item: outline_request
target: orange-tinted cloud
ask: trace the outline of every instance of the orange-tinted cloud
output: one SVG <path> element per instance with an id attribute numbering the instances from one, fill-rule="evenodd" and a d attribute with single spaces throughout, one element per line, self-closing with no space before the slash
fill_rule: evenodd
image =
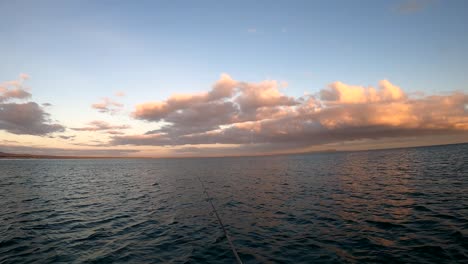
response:
<path id="1" fill-rule="evenodd" d="M 95 120 L 88 123 L 88 126 L 79 128 L 71 128 L 72 130 L 79 131 L 93 131 L 112 130 L 127 129 L 131 127 L 127 125 L 112 125 L 104 121 Z"/>
<path id="2" fill-rule="evenodd" d="M 387 80 L 381 80 L 376 88 L 350 85 L 339 82 L 334 82 L 314 96 L 310 95 L 299 98 L 288 97 L 282 94 L 277 81 L 265 81 L 257 83 L 251 83 L 236 81 L 224 74 L 208 93 L 176 95 L 164 101 L 147 103 L 138 105 L 134 114 L 135 118 L 156 122 L 164 121 L 168 124 L 157 130 L 150 131 L 143 135 L 115 136 L 110 144 L 119 145 L 154 145 L 161 146 L 168 145 L 229 144 L 252 145 L 259 144 L 286 147 L 307 146 L 353 140 L 416 136 L 421 135 L 447 135 L 468 132 L 468 95 L 458 91 L 449 95 L 439 95 L 411 98 L 401 88 Z M 211 96 L 220 84 L 223 92 L 215 96 Z"/>
<path id="3" fill-rule="evenodd" d="M 0 102 L 3 102 L 16 99 L 27 99 L 31 97 L 31 94 L 27 91 L 23 85 L 23 82 L 29 78 L 29 76 L 25 74 L 20 74 L 19 79 L 17 80 L 9 81 L 1 83 L 0 84 Z"/>
<path id="4" fill-rule="evenodd" d="M 152 121 L 158 121 L 167 118 L 168 115 L 175 113 L 180 113 L 186 110 L 190 110 L 201 105 L 208 105 L 210 104 L 232 96 L 234 92 L 234 88 L 239 84 L 228 75 L 222 74 L 220 79 L 215 83 L 210 91 L 196 94 L 175 94 L 168 98 L 167 100 L 158 102 L 150 102 L 137 105 L 134 114 L 134 118 Z"/>
<path id="5" fill-rule="evenodd" d="M 164 121 L 170 124 L 153 133 L 165 133 L 175 135 L 183 135 L 202 132 L 216 129 L 223 125 L 246 121 L 263 119 L 266 116 L 270 116 L 281 113 L 284 106 L 292 106 L 297 104 L 294 98 L 283 95 L 279 90 L 281 85 L 276 81 L 270 80 L 257 83 L 240 82 L 233 79 L 228 74 L 222 74 L 219 80 L 215 83 L 210 91 L 193 94 L 177 94 L 173 95 L 164 101 L 144 103 L 136 106 L 136 110 L 133 114 L 135 118 L 150 121 Z"/>
<path id="6" fill-rule="evenodd" d="M 110 130 L 106 131 L 107 134 L 114 135 L 121 135 L 125 134 L 124 132 L 116 130 Z"/>
<path id="7" fill-rule="evenodd" d="M 399 86 L 394 85 L 387 80 L 383 80 L 379 82 L 379 88 L 370 87 L 354 86 L 345 84 L 341 82 L 335 82 L 329 85 L 330 86 L 326 89 L 321 90 L 320 94 L 322 100 L 328 103 L 338 103 L 342 104 L 349 103 L 347 104 L 358 103 L 367 103 L 384 102 L 399 101 L 404 100 L 406 96 Z"/>
<path id="8" fill-rule="evenodd" d="M 124 106 L 123 104 L 112 100 L 112 99 L 105 97 L 101 99 L 101 102 L 92 104 L 91 106 L 92 108 L 97 110 L 101 113 L 106 113 L 115 114 L 119 112 L 123 107 Z"/>

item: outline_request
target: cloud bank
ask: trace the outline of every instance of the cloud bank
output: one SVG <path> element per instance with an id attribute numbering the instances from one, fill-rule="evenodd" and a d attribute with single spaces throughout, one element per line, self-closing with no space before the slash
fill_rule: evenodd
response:
<path id="1" fill-rule="evenodd" d="M 110 144 L 115 145 L 141 145 L 168 146 L 214 144 L 237 144 L 246 147 L 269 149 L 285 149 L 354 140 L 405 137 L 424 135 L 448 135 L 468 132 L 468 95 L 459 91 L 448 95 L 435 95 L 411 98 L 398 86 L 387 80 L 380 81 L 377 87 L 367 87 L 336 82 L 332 83 L 315 95 L 308 95 L 296 98 L 287 96 L 281 92 L 282 86 L 280 82 L 272 80 L 253 83 L 234 80 L 224 73 L 208 92 L 193 94 L 176 94 L 163 101 L 149 102 L 137 105 L 132 117 L 151 122 L 165 122 L 163 126 L 159 129 L 136 135 L 114 136 Z"/>

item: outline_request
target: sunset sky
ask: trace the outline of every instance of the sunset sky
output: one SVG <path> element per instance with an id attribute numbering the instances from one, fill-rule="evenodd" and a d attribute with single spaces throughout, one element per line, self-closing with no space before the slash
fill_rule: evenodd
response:
<path id="1" fill-rule="evenodd" d="M 251 155 L 329 150 L 356 150 L 468 142 L 468 0 L 347 1 L 51 1 L 0 1 L 2 17 L 0 53 L 0 152 L 64 155 L 161 157 Z"/>

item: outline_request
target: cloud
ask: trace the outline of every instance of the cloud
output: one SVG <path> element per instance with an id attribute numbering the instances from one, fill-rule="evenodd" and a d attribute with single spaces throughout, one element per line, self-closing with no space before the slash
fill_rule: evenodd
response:
<path id="1" fill-rule="evenodd" d="M 424 9 L 431 4 L 432 1 L 430 0 L 404 0 L 396 7 L 397 11 L 401 13 L 413 13 L 418 12 Z"/>
<path id="2" fill-rule="evenodd" d="M 239 83 L 239 88 L 240 94 L 235 100 L 238 104 L 240 108 L 243 113 L 250 113 L 254 112 L 259 109 L 264 108 L 282 106 L 291 106 L 297 104 L 294 98 L 283 95 L 279 90 L 279 85 L 277 81 L 269 80 L 258 83 Z"/>
<path id="3" fill-rule="evenodd" d="M 119 112 L 123 107 L 124 106 L 123 104 L 112 100 L 112 99 L 105 97 L 101 99 L 101 102 L 95 103 L 91 105 L 92 108 L 97 110 L 101 113 L 106 113 L 115 114 Z"/>
<path id="4" fill-rule="evenodd" d="M 20 142 L 12 140 L 2 140 L 2 143 L 12 144 L 11 143 L 15 144 L 19 144 Z"/>
<path id="5" fill-rule="evenodd" d="M 13 103 L 0 104 L 0 130 L 4 130 L 11 133 L 16 134 L 43 135 L 55 132 L 62 132 L 65 128 L 58 124 L 52 124 L 49 115 L 37 103 L 33 102 L 19 104 Z"/>
<path id="6" fill-rule="evenodd" d="M 120 97 L 124 97 L 127 95 L 122 91 L 117 91 L 115 94 L 115 96 Z"/>
<path id="7" fill-rule="evenodd" d="M 388 102 L 402 100 L 405 98 L 405 95 L 401 89 L 401 88 L 392 84 L 387 80 L 383 80 L 379 82 L 379 90 L 372 87 L 353 86 L 345 84 L 341 82 L 335 82 L 329 85 L 329 87 L 320 91 L 321 100 L 331 103 L 337 103 L 342 104 L 351 103 L 363 103 Z"/>
<path id="8" fill-rule="evenodd" d="M 255 28 L 251 28 L 247 29 L 247 32 L 250 33 L 256 33 L 257 31 L 257 29 Z"/>
<path id="9" fill-rule="evenodd" d="M 136 106 L 136 110 L 133 114 L 135 118 L 150 121 L 158 121 L 163 119 L 173 113 L 180 113 L 187 109 L 190 109 L 194 106 L 205 104 L 209 104 L 226 98 L 231 97 L 237 84 L 228 74 L 222 74 L 220 80 L 217 81 L 209 92 L 194 94 L 174 94 L 166 100 L 161 102 L 152 102 L 140 104 Z"/>
<path id="10" fill-rule="evenodd" d="M 108 147 L 109 145 L 107 143 L 99 141 L 94 140 L 90 141 L 93 143 L 83 143 L 85 142 L 78 143 L 74 143 L 72 144 L 76 146 L 93 147 Z"/>
<path id="11" fill-rule="evenodd" d="M 315 95 L 307 95 L 297 98 L 289 97 L 281 93 L 279 82 L 270 80 L 254 83 L 236 81 L 224 73 L 208 92 L 193 94 L 174 95 L 164 101 L 144 103 L 136 106 L 135 118 L 155 122 L 165 121 L 166 125 L 141 135 L 114 136 L 110 144 L 115 145 L 139 145 L 172 146 L 212 144 L 234 144 L 251 149 L 256 148 L 260 150 L 287 149 L 356 140 L 369 139 L 395 138 L 430 135 L 454 135 L 468 132 L 468 95 L 459 91 L 448 95 L 420 96 L 413 98 L 405 93 L 403 89 L 387 80 L 380 81 L 377 87 L 352 85 L 339 82 L 332 83 Z"/>
<path id="12" fill-rule="evenodd" d="M 30 77 L 25 74 L 20 74 L 19 79 L 0 83 L 0 103 L 16 99 L 28 99 L 32 96 L 31 95 L 28 91 L 27 92 L 23 85 L 24 81 L 28 79 Z"/>
<path id="13" fill-rule="evenodd" d="M 95 131 L 110 130 L 127 129 L 131 127 L 127 125 L 112 125 L 104 121 L 95 120 L 88 123 L 89 126 L 85 127 L 77 128 L 71 128 L 72 130 L 79 131 Z"/>
<path id="14" fill-rule="evenodd" d="M 159 121 L 164 120 L 169 125 L 164 125 L 160 130 L 150 131 L 146 134 L 169 134 L 173 136 L 181 136 L 218 129 L 222 125 L 248 121 L 262 119 L 266 116 L 271 117 L 284 113 L 281 108 L 283 106 L 290 106 L 296 104 L 294 98 L 288 97 L 280 93 L 279 89 L 280 85 L 277 81 L 265 81 L 257 83 L 238 82 L 234 80 L 227 74 L 223 74 L 209 92 L 194 94 L 182 94 L 174 95 L 162 102 L 154 102 L 138 105 L 137 110 L 134 114 L 135 118 L 144 119 L 150 121 Z"/>
<path id="15" fill-rule="evenodd" d="M 16 100 L 23 100 L 31 98 L 31 95 L 24 86 L 24 81 L 30 78 L 28 74 L 21 73 L 18 80 L 4 82 L 0 84 L 0 130 L 4 130 L 11 133 L 16 134 L 43 135 L 56 132 L 61 132 L 65 130 L 65 128 L 58 124 L 53 124 L 48 113 L 44 111 L 45 103 L 42 107 L 35 102 L 19 103 L 10 102 Z"/>
<path id="16" fill-rule="evenodd" d="M 115 130 L 110 130 L 105 132 L 108 134 L 113 135 L 121 135 L 125 134 L 124 132 Z"/>
<path id="17" fill-rule="evenodd" d="M 240 82 L 233 79 L 228 74 L 222 74 L 220 78 L 212 87 L 210 91 L 193 94 L 177 94 L 173 95 L 164 101 L 144 103 L 136 106 L 136 110 L 133 114 L 134 118 L 150 121 L 164 121 L 170 123 L 154 133 L 167 133 L 181 135 L 210 130 L 215 129 L 222 125 L 246 121 L 262 119 L 266 115 L 270 116 L 281 113 L 283 106 L 292 106 L 298 103 L 294 98 L 283 95 L 279 90 L 281 85 L 278 81 L 269 80 L 256 83 Z"/>
<path id="18" fill-rule="evenodd" d="M 72 135 L 74 136 L 69 136 L 62 135 L 58 136 L 59 138 L 67 140 L 75 140 L 73 139 L 77 136 Z"/>
<path id="19" fill-rule="evenodd" d="M 22 80 L 26 80 L 30 79 L 30 75 L 29 75 L 25 73 L 20 73 L 19 78 Z"/>
<path id="20" fill-rule="evenodd" d="M 21 89 L 9 89 L 11 90 L 6 90 L 1 93 L 0 98 L 0 102 L 7 101 L 13 99 L 27 99 L 31 97 L 31 94 Z"/>

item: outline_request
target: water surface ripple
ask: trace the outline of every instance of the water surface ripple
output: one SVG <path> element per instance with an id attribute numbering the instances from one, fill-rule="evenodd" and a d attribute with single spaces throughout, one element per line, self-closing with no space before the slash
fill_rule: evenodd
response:
<path id="1" fill-rule="evenodd" d="M 203 193 L 198 177 L 204 181 L 244 263 L 361 263 L 368 262 L 443 263 L 468 263 L 468 144 L 447 146 L 358 152 L 262 157 L 176 159 L 80 160 L 0 160 L 0 263 L 56 263 L 234 263 L 235 259 Z"/>

